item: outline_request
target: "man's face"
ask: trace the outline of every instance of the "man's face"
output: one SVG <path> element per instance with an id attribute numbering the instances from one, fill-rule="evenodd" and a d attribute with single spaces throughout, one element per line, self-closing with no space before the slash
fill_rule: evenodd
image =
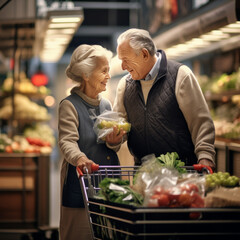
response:
<path id="1" fill-rule="evenodd" d="M 125 41 L 119 45 L 117 49 L 118 54 L 118 58 L 122 61 L 122 68 L 123 70 L 127 70 L 130 73 L 133 80 L 139 80 L 145 78 L 148 72 L 146 72 L 146 63 L 144 60 L 144 55 L 142 51 L 137 55 L 133 49 L 130 46 L 128 41 Z"/>

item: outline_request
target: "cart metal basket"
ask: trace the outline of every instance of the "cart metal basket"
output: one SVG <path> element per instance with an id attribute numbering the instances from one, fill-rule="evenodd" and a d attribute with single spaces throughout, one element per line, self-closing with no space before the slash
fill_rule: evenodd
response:
<path id="1" fill-rule="evenodd" d="M 200 240 L 216 239 L 221 240 L 240 239 L 240 208 L 162 208 L 140 207 L 136 207 L 128 205 L 115 203 L 94 198 L 95 193 L 99 191 L 98 183 L 106 177 L 111 178 L 117 177 L 124 179 L 128 179 L 131 183 L 134 175 L 138 167 L 120 166 L 100 166 L 99 170 L 91 174 L 85 174 L 80 178 L 80 182 L 82 189 L 86 208 L 88 213 L 93 239 L 112 240 L 126 239 L 150 240 L 154 239 L 163 240 L 189 240 Z M 189 214 L 194 212 L 200 213 L 201 218 L 195 219 L 190 219 Z"/>

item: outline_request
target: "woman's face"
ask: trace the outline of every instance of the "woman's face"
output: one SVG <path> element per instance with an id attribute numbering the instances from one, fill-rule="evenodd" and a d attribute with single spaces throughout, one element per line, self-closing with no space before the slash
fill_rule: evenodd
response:
<path id="1" fill-rule="evenodd" d="M 85 78 L 85 85 L 86 83 L 85 90 L 85 94 L 90 97 L 93 98 L 97 98 L 98 94 L 106 90 L 106 86 L 108 81 L 111 77 L 109 73 L 109 63 L 106 57 L 99 57 L 95 60 L 97 61 L 95 69 L 89 77 Z"/>

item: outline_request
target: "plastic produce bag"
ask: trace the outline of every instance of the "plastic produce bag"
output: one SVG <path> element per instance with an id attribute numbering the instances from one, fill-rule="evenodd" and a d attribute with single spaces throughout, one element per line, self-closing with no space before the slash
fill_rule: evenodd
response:
<path id="1" fill-rule="evenodd" d="M 100 143 L 105 141 L 105 137 L 112 132 L 113 132 L 113 127 L 117 125 L 119 132 L 121 128 L 122 129 L 127 132 L 129 132 L 131 128 L 131 124 L 129 123 L 122 117 L 116 112 L 112 111 L 104 111 L 103 113 L 96 117 L 96 118 L 93 129 L 94 129 L 94 131 L 97 135 L 97 142 Z"/>
<path id="2" fill-rule="evenodd" d="M 163 177 L 164 176 L 171 176 L 172 180 L 176 182 L 178 178 L 179 173 L 177 169 L 171 168 L 171 169 L 163 167 L 161 163 L 159 161 L 155 156 L 153 153 L 142 158 L 142 162 L 143 162 L 141 166 L 135 174 L 133 180 L 133 189 L 144 196 L 145 194 L 145 190 L 150 188 L 150 186 L 151 186 L 158 183 L 159 179 Z"/>
<path id="3" fill-rule="evenodd" d="M 200 208 L 204 207 L 205 181 L 204 176 L 192 177 L 179 180 L 176 181 L 175 173 L 172 177 L 171 174 L 164 175 L 159 175 L 158 179 L 154 180 L 150 186 L 145 191 L 144 206 L 151 207 L 195 207 Z"/>

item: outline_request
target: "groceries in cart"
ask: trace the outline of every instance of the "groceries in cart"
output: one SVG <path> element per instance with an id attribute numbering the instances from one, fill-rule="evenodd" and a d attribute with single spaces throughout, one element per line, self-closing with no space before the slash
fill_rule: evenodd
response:
<path id="1" fill-rule="evenodd" d="M 96 118 L 93 129 L 97 135 L 97 141 L 100 143 L 105 141 L 105 137 L 113 131 L 113 127 L 116 126 L 120 132 L 121 128 L 122 129 L 127 133 L 129 132 L 131 128 L 131 124 L 127 122 L 124 118 L 119 115 L 119 113 L 112 111 L 107 111 L 107 110 L 103 112 L 103 113 L 96 117 Z"/>
<path id="2" fill-rule="evenodd" d="M 137 207 L 176 208 L 200 208 L 226 204 L 238 206 L 236 201 L 229 202 L 228 199 L 221 200 L 226 196 L 225 198 L 229 198 L 230 195 L 237 192 L 239 195 L 239 178 L 226 172 L 224 173 L 220 172 L 214 173 L 206 166 L 200 164 L 196 164 L 192 166 L 185 166 L 185 163 L 180 160 L 176 152 L 168 152 L 157 157 L 153 154 L 144 157 L 142 165 L 137 167 L 127 167 L 119 166 L 117 170 L 113 166 L 109 169 L 99 166 L 100 169 L 92 179 L 93 181 L 98 176 L 98 182 L 94 192 L 94 197 L 91 193 L 91 197 L 114 203 L 130 205 Z M 226 188 L 238 189 L 229 191 L 229 195 L 226 194 Z M 220 200 L 216 203 L 213 199 L 217 199 L 216 194 Z M 207 170 L 208 175 L 202 170 Z M 207 204 L 204 200 L 208 198 Z M 131 173 L 131 176 L 125 177 Z M 225 191 L 225 194 L 220 193 Z M 91 189 L 90 185 L 88 188 Z"/>
<path id="3" fill-rule="evenodd" d="M 205 207 L 240 207 L 240 188 L 238 187 L 228 188 L 220 186 L 221 187 L 216 188 L 212 191 L 207 194 L 205 198 Z"/>
<path id="4" fill-rule="evenodd" d="M 204 177 L 191 177 L 179 182 L 178 178 L 174 182 L 171 175 L 158 175 L 160 176 L 155 176 L 154 180 L 150 184 L 145 190 L 144 206 L 151 207 L 197 207 L 199 208 L 204 207 Z"/>
<path id="5" fill-rule="evenodd" d="M 129 180 L 124 180 L 117 178 L 105 178 L 100 182 L 99 187 L 100 185 L 100 190 L 98 196 L 99 198 L 112 202 L 137 206 L 141 206 L 143 203 L 143 196 L 140 194 L 136 192 L 131 188 Z"/>

